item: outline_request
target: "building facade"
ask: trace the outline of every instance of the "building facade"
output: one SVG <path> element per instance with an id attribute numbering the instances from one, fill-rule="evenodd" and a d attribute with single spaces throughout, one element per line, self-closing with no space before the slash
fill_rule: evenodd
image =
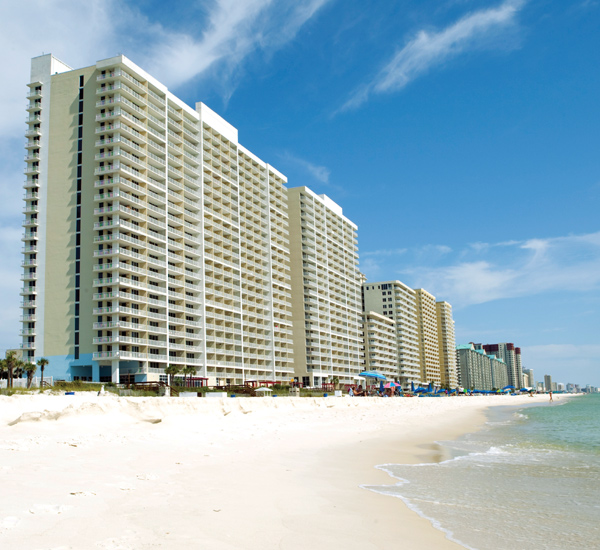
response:
<path id="1" fill-rule="evenodd" d="M 398 377 L 397 356 L 396 333 L 395 322 L 389 317 L 370 311 L 364 313 L 365 370 L 375 370 L 384 375 L 390 380 L 394 380 Z"/>
<path id="2" fill-rule="evenodd" d="M 419 335 L 418 328 L 416 295 L 415 291 L 400 281 L 386 281 L 388 282 L 363 283 L 363 295 L 365 311 L 374 311 L 394 320 L 396 324 L 398 364 L 398 371 L 397 376 L 399 381 L 404 387 L 408 387 L 411 383 L 420 384 L 422 380 L 419 347 Z"/>
<path id="3" fill-rule="evenodd" d="M 499 343 L 497 344 L 475 344 L 476 349 L 483 349 L 488 354 L 492 354 L 503 361 L 507 365 L 509 384 L 513 386 L 517 389 L 521 387 L 522 381 L 522 371 L 521 352 L 520 348 L 515 348 L 514 343 Z"/>
<path id="4" fill-rule="evenodd" d="M 504 362 L 492 354 L 488 356 L 482 348 L 477 348 L 473 343 L 465 345 L 458 345 L 456 351 L 460 385 L 466 389 L 473 390 L 481 390 L 488 391 L 501 389 L 505 387 L 509 378 L 507 366 Z"/>
<path id="5" fill-rule="evenodd" d="M 423 289 L 415 289 L 419 351 L 420 360 L 421 380 L 423 384 L 433 383 L 436 386 L 440 386 L 442 382 L 440 362 L 438 330 L 435 297 Z"/>
<path id="6" fill-rule="evenodd" d="M 336 378 L 343 383 L 353 383 L 364 366 L 361 291 L 362 275 L 358 268 L 357 226 L 344 216 L 342 208 L 325 195 L 318 195 L 306 187 L 288 188 L 290 231 L 291 270 L 293 294 L 292 306 L 293 314 L 295 371 L 299 381 L 306 385 L 318 385 Z"/>
<path id="7" fill-rule="evenodd" d="M 450 389 L 458 387 L 458 378 L 456 358 L 455 324 L 452 315 L 452 307 L 447 301 L 436 302 L 436 310 L 440 372 L 442 385 Z"/>
<path id="8" fill-rule="evenodd" d="M 48 54 L 32 60 L 27 138 L 23 274 L 22 348 L 30 358 L 43 356 L 49 359 L 48 373 L 56 378 L 110 381 L 159 379 L 168 365 L 189 369 L 197 376 L 238 383 L 250 379 L 288 380 L 293 374 L 289 233 L 285 176 L 240 145 L 236 129 L 200 102 L 193 110 L 146 72 L 121 55 L 76 71 Z"/>

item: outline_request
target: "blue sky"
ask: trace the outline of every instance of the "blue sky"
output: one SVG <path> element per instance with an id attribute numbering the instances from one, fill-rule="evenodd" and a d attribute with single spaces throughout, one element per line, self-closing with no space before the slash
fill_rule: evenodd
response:
<path id="1" fill-rule="evenodd" d="M 0 4 L 0 45 L 6 54 L 0 98 L 4 107 L 0 125 L 0 253 L 0 289 L 4 314 L 0 320 L 0 353 L 18 344 L 18 302 L 26 91 L 31 57 L 50 52 L 75 68 L 122 52 L 155 76 L 191 105 L 202 100 L 239 129 L 241 143 L 288 176 L 290 186 L 306 185 L 340 203 L 346 216 L 358 224 L 361 269 L 371 281 L 399 279 L 413 287 L 422 287 L 453 304 L 458 343 L 512 341 L 522 348 L 524 366 L 534 369 L 538 381 L 547 372 L 555 381 L 600 384 L 600 155 L 598 150 L 600 121 L 600 0 L 563 0 L 310 0 L 116 1 L 38 0 Z"/>

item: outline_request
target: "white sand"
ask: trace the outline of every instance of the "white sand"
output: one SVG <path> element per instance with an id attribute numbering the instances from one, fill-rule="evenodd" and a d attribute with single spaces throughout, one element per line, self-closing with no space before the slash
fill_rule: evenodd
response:
<path id="1" fill-rule="evenodd" d="M 293 398 L 281 397 L 221 399 L 179 398 L 121 398 L 81 392 L 73 396 L 0 396 L 0 548 L 5 549 L 243 549 L 442 549 L 460 548 L 397 499 L 360 488 L 362 484 L 380 485 L 395 482 L 374 466 L 384 463 L 411 463 L 441 459 L 436 440 L 453 439 L 482 425 L 486 407 L 546 402 L 548 397 L 372 398 Z"/>

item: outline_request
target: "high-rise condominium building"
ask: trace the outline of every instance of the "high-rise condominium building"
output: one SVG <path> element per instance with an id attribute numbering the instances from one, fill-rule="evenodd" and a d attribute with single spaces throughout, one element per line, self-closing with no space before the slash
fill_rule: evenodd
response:
<path id="1" fill-rule="evenodd" d="M 482 390 L 489 391 L 495 389 L 501 389 L 507 385 L 508 377 L 506 364 L 494 355 L 488 355 L 482 348 L 477 348 L 473 343 L 465 345 L 458 345 L 456 349 L 457 363 L 460 385 L 467 389 Z"/>
<path id="2" fill-rule="evenodd" d="M 436 385 L 441 385 L 441 373 L 439 351 L 439 343 L 436 310 L 436 298 L 424 289 L 415 289 L 415 294 L 417 309 L 417 320 L 421 376 L 422 383 L 427 383 L 431 382 Z"/>
<path id="3" fill-rule="evenodd" d="M 544 387 L 545 391 L 553 391 L 553 384 L 551 375 L 544 375 Z"/>
<path id="4" fill-rule="evenodd" d="M 398 371 L 397 364 L 397 350 L 395 322 L 388 317 L 368 310 L 364 315 L 365 366 L 366 370 L 375 370 L 384 375 L 389 379 L 393 379 L 397 378 Z"/>
<path id="5" fill-rule="evenodd" d="M 415 291 L 400 281 L 386 281 L 388 282 L 363 283 L 363 296 L 365 311 L 374 311 L 388 317 L 396 322 L 398 365 L 397 377 L 401 384 L 406 387 L 412 382 L 421 383 L 421 368 L 419 348 L 419 334 L 418 329 L 416 295 Z"/>
<path id="6" fill-rule="evenodd" d="M 324 195 L 317 195 L 306 187 L 288 188 L 290 231 L 291 266 L 293 295 L 294 351 L 295 370 L 303 385 L 316 385 L 336 378 L 341 382 L 352 382 L 363 367 L 363 355 L 361 285 L 362 275 L 358 269 L 357 226 L 345 217 L 341 207 Z"/>
<path id="7" fill-rule="evenodd" d="M 485 350 L 487 354 L 493 354 L 498 358 L 503 360 L 507 366 L 509 385 L 519 388 L 522 382 L 522 373 L 521 352 L 520 348 L 515 348 L 514 343 L 500 343 L 496 344 L 489 344 L 483 345 L 479 344 L 475 344 L 476 348 Z"/>
<path id="8" fill-rule="evenodd" d="M 455 325 L 452 314 L 452 307 L 447 301 L 436 302 L 437 330 L 438 334 L 439 358 L 442 385 L 450 388 L 454 388 L 458 386 L 458 377 L 456 361 Z"/>
<path id="9" fill-rule="evenodd" d="M 50 361 L 47 373 L 58 378 L 109 381 L 158 379 L 168 365 L 186 367 L 200 377 L 240 382 L 250 379 L 288 380 L 293 373 L 287 200 L 284 176 L 240 145 L 236 129 L 200 102 L 193 110 L 150 75 L 121 55 L 75 71 L 49 54 L 32 60 L 26 158 L 22 347 L 30 358 L 45 356 Z"/>
<path id="10" fill-rule="evenodd" d="M 523 374 L 524 386 L 530 388 L 535 388 L 535 384 L 534 373 L 533 369 L 523 369 Z"/>

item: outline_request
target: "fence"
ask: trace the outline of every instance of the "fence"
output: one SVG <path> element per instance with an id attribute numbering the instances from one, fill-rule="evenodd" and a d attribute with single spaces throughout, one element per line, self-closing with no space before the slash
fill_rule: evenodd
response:
<path id="1" fill-rule="evenodd" d="M 14 378 L 13 381 L 13 388 L 27 388 L 27 378 Z M 32 388 L 36 388 L 40 386 L 41 381 L 41 377 L 34 377 L 32 381 Z M 44 376 L 44 386 L 48 385 L 53 386 L 53 377 Z M 8 380 L 4 379 L 0 381 L 0 389 L 6 389 L 7 387 Z"/>

